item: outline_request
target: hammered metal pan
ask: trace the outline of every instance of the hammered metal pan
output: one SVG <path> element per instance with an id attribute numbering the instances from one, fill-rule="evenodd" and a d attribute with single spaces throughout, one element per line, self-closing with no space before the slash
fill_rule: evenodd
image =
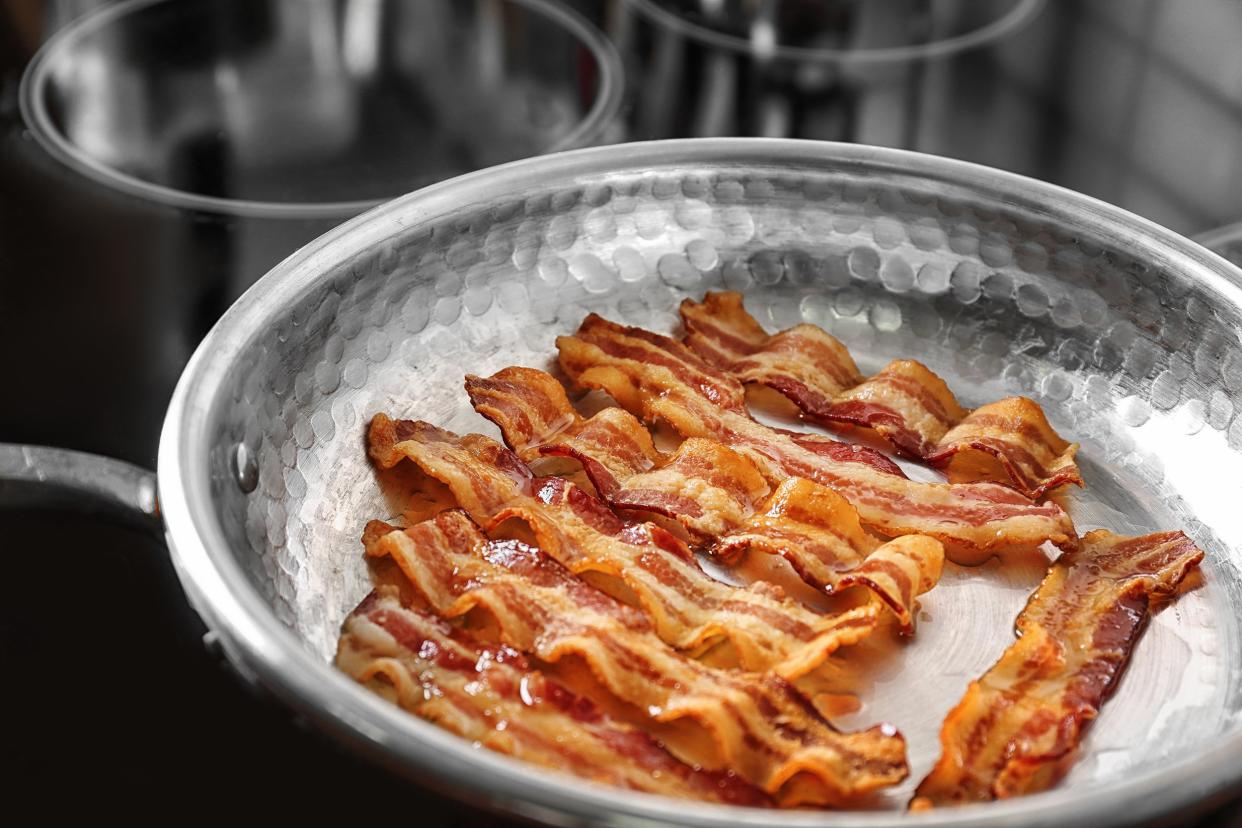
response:
<path id="1" fill-rule="evenodd" d="M 438 184 L 377 208 L 318 239 L 280 264 L 238 301 L 203 342 L 181 379 L 166 419 L 160 447 L 158 498 L 170 551 L 188 595 L 241 673 L 279 696 L 316 725 L 390 768 L 500 808 L 561 825 L 1107 825 L 1187 812 L 1225 796 L 1242 774 L 1242 291 L 1238 272 L 1204 249 L 1148 221 L 1072 192 L 980 166 L 893 150 L 809 142 L 725 139 L 625 145 L 523 161 Z M 364 455 L 363 426 L 376 411 L 431 420 L 456 431 L 490 430 L 461 392 L 463 373 L 552 363 L 554 339 L 592 310 L 622 322 L 673 331 L 677 301 L 717 287 L 745 291 L 748 308 L 774 330 L 807 319 L 843 338 L 866 372 L 895 357 L 917 357 L 946 378 L 967 406 L 1018 393 L 1042 402 L 1057 430 L 1079 441 L 1086 489 L 1066 498 L 1080 532 L 1099 526 L 1130 534 L 1182 527 L 1207 551 L 1202 585 L 1156 616 L 1068 778 L 1053 791 L 1021 799 L 912 816 L 896 810 L 934 759 L 939 722 L 964 689 L 1011 641 L 1013 619 L 1043 571 L 1038 560 L 955 569 L 925 599 L 917 638 L 874 680 L 861 711 L 842 725 L 893 721 L 909 738 L 911 780 L 887 799 L 894 811 L 773 813 L 685 802 L 598 787 L 482 751 L 368 694 L 330 666 L 339 624 L 370 587 L 358 538 L 366 519 L 391 515 Z M 9 447 L 0 457 L 10 492 L 93 490 L 94 502 L 153 514 L 151 479 L 137 471 L 70 454 Z"/>

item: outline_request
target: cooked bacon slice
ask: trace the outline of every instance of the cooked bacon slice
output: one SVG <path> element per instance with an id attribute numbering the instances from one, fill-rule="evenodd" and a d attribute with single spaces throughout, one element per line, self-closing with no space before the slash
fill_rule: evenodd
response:
<path id="1" fill-rule="evenodd" d="M 660 468 L 627 478 L 609 499 L 614 507 L 649 511 L 677 519 L 691 532 L 703 540 L 716 538 L 740 526 L 753 515 L 771 491 L 766 480 L 749 460 L 719 443 L 699 438 L 691 438 L 683 442 Z"/>
<path id="2" fill-rule="evenodd" d="M 838 441 L 822 435 L 781 429 L 772 430 L 786 437 L 799 447 L 814 454 L 818 454 L 833 462 L 840 463 L 859 463 L 869 466 L 877 472 L 907 478 L 901 468 L 883 454 L 868 447 Z"/>
<path id="3" fill-rule="evenodd" d="M 750 458 L 771 481 L 801 476 L 838 490 L 857 509 L 864 523 L 887 535 L 926 534 L 946 542 L 958 562 L 978 562 L 1005 548 L 1037 546 L 1046 540 L 1065 548 L 1077 540 L 1069 516 L 1055 503 L 1037 504 L 1007 487 L 989 483 L 951 484 L 914 482 L 859 463 L 842 462 L 824 451 L 816 451 L 787 433 L 764 426 L 740 411 L 715 404 L 711 395 L 691 382 L 701 361 L 678 342 L 637 329 L 622 327 L 591 313 L 574 336 L 557 338 L 561 366 L 574 381 L 585 387 L 603 389 L 646 420 L 665 420 L 683 435 L 713 438 Z"/>
<path id="4" fill-rule="evenodd" d="M 835 491 L 805 479 L 792 477 L 783 482 L 769 500 L 764 511 L 753 516 L 743 527 L 721 539 L 712 551 L 728 562 L 751 550 L 784 557 L 804 581 L 827 592 L 855 585 L 866 586 L 892 608 L 906 633 L 914 630 L 914 598 L 931 588 L 939 580 L 944 556 L 942 545 L 930 538 L 911 534 L 883 544 L 863 529 L 857 511 Z"/>
<path id="5" fill-rule="evenodd" d="M 560 381 L 545 372 L 530 368 L 508 367 L 489 378 L 467 375 L 465 385 L 474 408 L 501 428 L 506 444 L 528 463 L 542 456 L 567 456 L 579 461 L 601 497 L 610 499 L 624 480 L 654 467 L 660 457 L 648 432 L 629 412 L 613 407 L 607 408 L 588 420 L 583 418 L 571 404 Z"/>
<path id="6" fill-rule="evenodd" d="M 1065 773 L 1087 728 L 1114 687 L 1143 628 L 1153 603 L 1172 595 L 1187 573 L 1199 564 L 1204 554 L 1180 531 L 1126 538 L 1101 529 L 1085 535 L 1080 548 L 1057 559 L 1017 620 L 1018 639 L 983 677 L 972 684 L 942 726 L 942 757 L 920 785 L 911 807 L 917 809 L 1006 798 L 1047 789 Z"/>
<path id="7" fill-rule="evenodd" d="M 585 420 L 571 404 L 560 381 L 545 372 L 525 367 L 509 367 L 488 378 L 467 376 L 466 389 L 477 411 L 500 427 L 507 445 L 528 462 L 545 455 L 565 456 L 578 460 L 600 496 L 615 506 L 623 482 L 665 463 L 644 426 L 631 413 L 613 406 Z M 759 490 L 750 470 L 724 454 L 724 465 L 712 472 L 710 481 L 701 473 L 710 467 L 702 461 L 701 453 L 711 450 L 699 445 L 700 450 L 686 456 L 676 470 L 688 480 L 678 484 L 667 474 L 647 478 L 649 482 L 662 481 L 658 487 L 697 485 L 747 492 Z M 904 477 L 904 472 L 884 455 L 869 448 L 847 444 L 818 435 L 782 431 L 803 448 L 837 461 L 863 463 L 880 471 Z M 686 522 L 687 528 L 704 536 L 704 527 L 695 527 Z M 741 505 L 748 496 L 739 496 L 734 498 Z M 655 508 L 656 513 L 668 513 L 666 509 Z"/>
<path id="8" fill-rule="evenodd" d="M 867 604 L 837 615 L 821 615 L 792 600 L 773 584 L 759 583 L 743 588 L 721 583 L 702 571 L 682 541 L 650 523 L 625 523 L 600 501 L 561 477 L 536 478 L 514 453 L 480 434 L 461 437 L 423 422 L 394 421 L 381 414 L 373 418 L 369 438 L 371 456 L 381 468 L 390 468 L 406 457 L 449 487 L 461 507 L 484 526 L 492 527 L 512 517 L 529 524 L 541 548 L 575 573 L 598 572 L 620 578 L 652 619 L 661 638 L 679 649 L 699 650 L 724 638 L 732 645 L 742 666 L 752 670 L 771 669 L 791 679 L 817 668 L 834 650 L 864 638 L 882 622 L 882 613 L 875 604 Z"/>
<path id="9" fill-rule="evenodd" d="M 823 408 L 838 394 L 857 385 L 863 378 L 847 349 L 842 343 L 816 326 L 803 324 L 771 336 L 744 308 L 741 294 L 736 292 L 708 292 L 700 304 L 685 299 L 679 308 L 687 332 L 686 345 L 716 368 L 730 372 L 743 382 L 761 383 L 781 392 L 797 404 Z"/>
<path id="10" fill-rule="evenodd" d="M 973 411 L 943 437 L 927 459 L 938 465 L 947 465 L 950 479 L 959 478 L 971 460 L 961 453 L 979 452 L 995 458 L 1018 489 L 1030 497 L 1038 499 L 1065 482 L 1080 486 L 1084 483 L 1074 459 L 1078 446 L 1062 439 L 1049 424 L 1040 406 L 1027 398 L 1015 397 L 985 405 Z"/>
<path id="11" fill-rule="evenodd" d="M 884 367 L 881 371 L 852 388 L 844 391 L 825 405 L 810 406 L 794 400 L 801 409 L 820 421 L 849 423 L 871 429 L 888 441 L 901 453 L 917 459 L 927 459 L 947 431 L 966 416 L 967 411 L 960 406 L 943 380 L 919 362 L 910 360 L 895 360 Z"/>
<path id="12" fill-rule="evenodd" d="M 447 617 L 459 617 L 477 608 L 488 613 L 504 643 L 551 663 L 572 655 L 585 660 L 599 684 L 660 724 L 686 720 L 710 733 L 722 765 L 785 804 L 812 803 L 841 804 L 855 797 L 902 780 L 907 773 L 903 738 L 887 725 L 848 735 L 836 732 L 790 684 L 773 674 L 753 674 L 710 668 L 667 647 L 653 632 L 649 618 L 575 577 L 542 552 L 515 541 L 488 541 L 465 514 L 454 509 L 404 531 L 376 522 L 369 525 L 364 539 L 369 555 L 391 556 L 435 611 Z"/>
<path id="13" fill-rule="evenodd" d="M 727 771 L 697 770 L 672 756 L 649 735 L 606 715 L 592 701 L 551 680 L 510 647 L 484 645 L 465 632 L 421 611 L 403 608 L 392 589 L 371 594 L 345 621 L 336 659 L 337 666 L 354 679 L 395 701 L 399 706 L 462 737 L 503 754 L 605 784 L 664 795 L 752 806 L 771 805 L 771 800 L 757 788 Z"/>
<path id="14" fill-rule="evenodd" d="M 991 464 L 956 464 L 956 479 L 1007 481 L 1030 498 L 1038 498 L 1064 483 L 1083 484 L 1072 458 L 1077 447 L 1064 441 L 1049 426 L 1040 408 L 1029 399 L 1011 398 L 970 413 L 959 405 L 944 381 L 919 362 L 897 359 L 864 381 L 842 343 L 817 327 L 804 324 L 771 336 L 744 310 L 742 296 L 736 292 L 708 293 L 702 302 L 683 301 L 680 312 L 687 331 L 686 344 L 715 368 L 729 372 L 743 382 L 761 383 L 783 394 L 810 417 L 827 424 L 844 423 L 872 429 L 907 456 L 943 467 L 958 452 L 970 450 L 992 454 L 998 462 Z"/>
<path id="15" fill-rule="evenodd" d="M 540 370 L 508 367 L 487 380 L 471 376 L 466 383 L 477 409 L 500 426 L 510 447 L 537 456 L 567 440 L 575 441 L 574 455 L 580 459 L 594 482 L 606 468 L 606 487 L 596 482 L 596 488 L 613 507 L 652 512 L 676 519 L 701 541 L 721 540 L 707 551 L 727 561 L 737 560 L 747 549 L 779 555 L 788 560 L 803 580 L 824 592 L 855 584 L 866 584 L 895 612 L 905 632 L 913 632 L 914 598 L 936 583 L 944 559 L 941 545 L 928 537 L 895 545 L 855 577 L 845 577 L 881 544 L 862 529 L 856 510 L 839 496 L 810 481 L 791 479 L 781 485 L 781 494 L 766 502 L 771 488 L 750 460 L 717 442 L 690 437 L 667 459 L 657 459 L 658 468 L 640 474 L 625 456 L 614 456 L 613 446 L 651 445 L 644 426 L 624 411 L 626 438 L 594 441 L 587 447 L 578 438 L 593 422 L 582 419 L 572 407 L 559 381 Z M 873 452 L 814 435 L 787 432 L 790 439 L 832 459 L 865 463 L 887 473 L 889 469 L 872 461 Z M 892 566 L 913 571 L 914 579 L 882 577 L 878 570 Z M 838 536 L 856 538 L 855 548 L 839 548 Z"/>
<path id="16" fill-rule="evenodd" d="M 856 567 L 880 545 L 880 541 L 864 530 L 855 509 L 842 497 L 831 489 L 802 478 L 789 478 L 780 484 L 762 512 L 755 515 L 739 530 L 722 539 L 716 548 L 716 554 L 728 562 L 755 548 L 775 554 L 789 555 L 791 550 L 803 550 L 815 564 L 808 580 L 821 586 L 834 584 L 840 573 Z M 795 568 L 800 562 L 790 559 Z"/>

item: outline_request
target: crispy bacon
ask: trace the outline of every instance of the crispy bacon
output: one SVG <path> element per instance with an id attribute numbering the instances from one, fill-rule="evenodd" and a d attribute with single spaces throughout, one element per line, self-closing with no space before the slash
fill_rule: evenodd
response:
<path id="1" fill-rule="evenodd" d="M 613 694 L 661 724 L 684 720 L 710 733 L 722 765 L 786 805 L 810 803 L 842 804 L 857 796 L 898 782 L 907 774 L 903 738 L 887 725 L 848 735 L 836 732 L 792 686 L 774 674 L 750 674 L 707 667 L 668 648 L 656 635 L 648 618 L 577 578 L 540 551 L 515 541 L 488 541 L 465 514 L 454 509 L 404 531 L 377 522 L 369 525 L 365 539 L 369 555 L 391 557 L 438 614 L 455 618 L 476 609 L 486 611 L 504 643 L 551 663 L 571 655 L 584 659 L 597 681 Z"/>
<path id="2" fill-rule="evenodd" d="M 621 408 L 609 407 L 586 420 L 573 408 L 559 380 L 540 370 L 522 367 L 509 367 L 488 378 L 466 376 L 466 389 L 477 411 L 500 427 L 506 444 L 528 462 L 545 455 L 566 456 L 578 460 L 600 496 L 612 503 L 624 481 L 667 462 L 655 448 L 650 433 L 633 415 Z M 818 435 L 782 430 L 797 445 L 836 461 L 862 463 L 882 472 L 905 477 L 900 468 L 881 453 L 865 447 L 843 443 Z M 749 473 L 730 460 L 727 467 L 735 472 L 728 486 L 749 490 L 757 488 L 749 479 Z M 697 473 L 704 465 L 688 459 L 681 470 L 690 478 L 702 479 Z"/>
<path id="3" fill-rule="evenodd" d="M 632 476 L 624 480 L 609 500 L 615 507 L 648 511 L 678 519 L 690 532 L 705 540 L 716 538 L 740 526 L 752 515 L 771 491 L 768 483 L 749 460 L 720 444 L 709 440 L 692 438 L 682 442 L 670 458 L 657 469 Z"/>
<path id="4" fill-rule="evenodd" d="M 1038 405 L 1024 398 L 1010 398 L 970 413 L 959 405 L 944 381 L 920 363 L 909 360 L 896 360 L 871 377 L 864 380 L 842 343 L 820 329 L 806 323 L 771 336 L 744 309 L 741 295 L 735 292 L 708 293 L 700 303 L 685 299 L 680 309 L 687 332 L 686 344 L 715 368 L 730 373 L 743 382 L 761 383 L 781 393 L 809 416 L 826 424 L 845 423 L 872 429 L 903 454 L 943 467 L 959 452 L 982 452 L 996 457 L 996 464 L 955 464 L 957 479 L 1007 481 L 1030 498 L 1039 498 L 1062 483 L 1083 484 L 1073 459 L 1077 446 L 1064 441 L 1052 430 Z"/>
<path id="5" fill-rule="evenodd" d="M 825 405 L 806 405 L 794 399 L 796 404 L 815 419 L 826 422 L 842 422 L 872 429 L 904 455 L 927 460 L 947 431 L 968 413 L 958 403 L 944 381 L 919 362 L 910 360 L 895 360 L 871 377 L 839 394 Z"/>
<path id="6" fill-rule="evenodd" d="M 907 633 L 914 631 L 914 598 L 931 588 L 939 580 L 944 556 L 942 545 L 932 539 L 917 535 L 904 536 L 884 544 L 863 529 L 857 511 L 835 491 L 805 479 L 792 477 L 783 482 L 769 500 L 764 511 L 753 516 L 745 525 L 720 540 L 713 552 L 728 562 L 751 550 L 782 556 L 806 583 L 829 592 L 855 585 L 866 586 L 890 607 Z"/>
<path id="7" fill-rule="evenodd" d="M 676 519 L 701 541 L 720 541 L 707 550 L 729 563 L 748 550 L 783 556 L 805 582 L 826 592 L 855 584 L 867 585 L 895 612 L 905 632 L 913 632 L 914 598 L 937 582 L 943 561 L 943 548 L 933 539 L 920 537 L 895 546 L 854 577 L 845 576 L 879 548 L 880 541 L 863 531 L 855 508 L 831 491 L 815 496 L 823 487 L 808 481 L 791 479 L 782 484 L 783 493 L 767 503 L 770 487 L 751 461 L 718 442 L 690 437 L 668 458 L 654 457 L 658 468 L 640 473 L 624 458 L 625 446 L 651 444 L 644 426 L 626 412 L 625 437 L 594 441 L 587 448 L 578 438 L 592 423 L 577 415 L 558 380 L 540 370 L 510 367 L 487 379 L 469 377 L 466 383 L 478 410 L 498 424 L 511 448 L 535 457 L 566 440 L 576 441 L 575 453 L 594 482 L 602 469 L 609 469 L 604 484 L 595 486 L 613 507 L 652 512 Z M 787 436 L 831 457 L 875 466 L 865 450 L 820 437 L 789 432 Z M 901 563 L 917 577 L 907 579 L 880 576 L 879 569 Z M 855 550 L 835 548 L 828 540 L 851 532 L 858 538 Z M 605 409 L 594 420 L 615 409 Z"/>
<path id="8" fill-rule="evenodd" d="M 708 292 L 701 303 L 685 300 L 679 309 L 687 331 L 685 342 L 691 349 L 715 367 L 733 374 L 741 381 L 762 383 L 784 394 L 796 403 L 824 407 L 840 393 L 857 385 L 863 378 L 848 351 L 842 343 L 816 326 L 801 324 L 775 335 L 769 335 L 743 307 L 741 294 L 736 292 Z"/>
<path id="9" fill-rule="evenodd" d="M 511 647 L 484 645 L 467 633 L 421 611 L 403 608 L 391 588 L 371 594 L 345 621 L 335 664 L 356 680 L 393 699 L 399 706 L 464 738 L 516 758 L 606 784 L 670 796 L 753 806 L 771 805 L 771 801 L 762 791 L 729 772 L 695 769 L 672 756 L 648 734 L 609 717 L 592 702 L 548 678 Z"/>
<path id="10" fill-rule="evenodd" d="M 926 534 L 946 542 L 959 562 L 978 562 L 1005 548 L 1037 546 L 1045 540 L 1066 548 L 1077 540 L 1069 516 L 1055 503 L 1037 504 L 1007 487 L 989 483 L 949 484 L 915 482 L 859 463 L 844 462 L 786 433 L 763 425 L 738 410 L 720 406 L 712 400 L 723 393 L 716 387 L 710 395 L 692 381 L 704 363 L 678 342 L 645 331 L 623 327 L 592 314 L 585 319 L 575 336 L 557 338 L 561 366 L 574 381 L 585 387 L 602 389 L 647 420 L 664 419 L 683 435 L 712 438 L 747 456 L 772 482 L 801 476 L 838 490 L 856 507 L 864 523 L 887 535 Z"/>
<path id="11" fill-rule="evenodd" d="M 834 650 L 864 638 L 883 620 L 879 608 L 870 603 L 833 616 L 818 614 L 786 596 L 779 587 L 761 582 L 742 589 L 716 580 L 701 570 L 682 541 L 650 523 L 627 523 L 618 518 L 605 504 L 561 477 L 536 478 L 514 453 L 480 434 L 461 437 L 422 422 L 394 421 L 381 414 L 373 418 L 369 438 L 371 456 L 381 468 L 390 468 L 406 457 L 451 489 L 460 506 L 484 526 L 492 527 L 512 517 L 529 524 L 543 550 L 575 573 L 598 572 L 620 578 L 650 617 L 662 639 L 680 649 L 697 650 L 723 639 L 731 643 L 740 664 L 750 670 L 771 669 L 793 679 L 817 668 Z M 914 562 L 919 567 L 932 565 L 922 556 Z M 903 548 L 894 554 L 916 554 Z"/>
<path id="12" fill-rule="evenodd" d="M 489 378 L 467 375 L 465 386 L 472 403 L 478 412 L 494 422 L 501 430 L 507 445 L 527 463 L 545 455 L 570 457 L 579 461 L 601 497 L 610 500 L 620 486 L 619 481 L 652 469 L 660 457 L 647 430 L 628 412 L 614 407 L 607 408 L 588 420 L 583 418 L 570 403 L 560 382 L 545 372 L 523 367 L 508 367 Z"/>
<path id="13" fill-rule="evenodd" d="M 918 809 L 1006 798 L 1047 789 L 1068 769 L 1083 734 L 1114 687 L 1148 618 L 1152 603 L 1172 595 L 1187 574 L 1200 562 L 1204 554 L 1180 531 L 1126 538 L 1101 529 L 1085 535 L 1080 548 L 1057 559 L 1017 620 L 1018 639 L 982 678 L 971 684 L 962 700 L 946 718 L 941 734 L 942 756 L 919 787 L 911 808 Z"/>
<path id="14" fill-rule="evenodd" d="M 1062 439 L 1049 424 L 1040 406 L 1027 398 L 1015 397 L 982 406 L 969 414 L 943 437 L 927 459 L 935 464 L 946 466 L 951 480 L 971 473 L 963 468 L 972 460 L 960 453 L 978 452 L 995 458 L 1019 490 L 1033 498 L 1041 497 L 1062 484 L 1069 483 L 1082 486 L 1083 482 L 1074 459 L 1078 446 Z"/>

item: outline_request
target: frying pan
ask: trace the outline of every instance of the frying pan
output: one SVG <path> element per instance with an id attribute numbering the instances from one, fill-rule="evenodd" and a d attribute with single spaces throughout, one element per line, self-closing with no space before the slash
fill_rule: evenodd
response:
<path id="1" fill-rule="evenodd" d="M 183 374 L 166 417 L 159 450 L 158 517 L 152 476 L 119 463 L 52 450 L 6 447 L 0 460 L 8 496 L 60 495 L 161 527 L 186 593 L 240 673 L 277 695 L 322 730 L 391 769 L 506 810 L 561 825 L 1101 825 L 1145 820 L 1217 801 L 1242 777 L 1242 354 L 1242 277 L 1221 258 L 1149 221 L 1060 188 L 970 164 L 890 149 L 796 141 L 717 139 L 622 145 L 521 161 L 428 187 L 350 221 L 290 256 L 241 297 L 204 340 Z M 741 290 L 752 313 L 773 330 L 807 319 L 844 339 L 866 373 L 895 357 L 917 357 L 943 376 L 968 406 L 1019 392 L 1043 403 L 1055 428 L 1079 441 L 1086 489 L 1064 496 L 1081 533 L 1100 525 L 1126 534 L 1182 527 L 1207 551 L 1202 584 L 1154 618 L 1069 776 L 1052 791 L 1020 799 L 909 816 L 896 809 L 936 756 L 939 722 L 965 688 L 1012 640 L 1012 621 L 1044 568 L 1027 556 L 970 569 L 954 567 L 923 601 L 919 632 L 896 661 L 875 674 L 861 710 L 839 722 L 848 729 L 883 720 L 899 725 L 909 741 L 912 778 L 875 811 L 774 813 L 679 801 L 600 787 L 483 751 L 380 700 L 332 669 L 339 623 L 370 587 L 358 536 L 367 519 L 392 515 L 364 455 L 364 425 L 376 411 L 430 420 L 455 431 L 490 430 L 464 399 L 461 376 L 518 364 L 550 366 L 554 339 L 592 310 L 622 322 L 673 332 L 678 300 L 720 287 Z"/>

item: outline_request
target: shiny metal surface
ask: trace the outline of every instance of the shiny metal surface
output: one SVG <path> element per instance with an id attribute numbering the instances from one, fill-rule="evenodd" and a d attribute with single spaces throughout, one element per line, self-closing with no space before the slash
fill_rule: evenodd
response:
<path id="1" fill-rule="evenodd" d="M 904 148 L 974 161 L 1065 186 L 1121 206 L 1187 235 L 1240 219 L 1237 195 L 1242 185 L 1242 63 L 1235 59 L 1242 32 L 1242 6 L 1232 0 L 1059 0 L 1038 3 L 1016 0 L 612 0 L 601 22 L 626 61 L 628 107 L 625 122 L 630 139 L 738 135 L 839 140 Z"/>
<path id="2" fill-rule="evenodd" d="M 620 101 L 620 64 L 608 40 L 569 3 L 551 0 L 304 0 L 21 0 L 0 10 L 0 266 L 0 351 L 9 383 L 28 390 L 0 405 L 0 441 L 70 446 L 153 466 L 160 423 L 179 374 L 206 331 L 249 285 L 297 248 L 372 205 L 434 181 L 519 157 L 599 142 Z M 80 371 L 83 350 L 91 352 L 92 371 Z M 80 416 L 83 399 L 92 401 L 91 417 Z"/>
<path id="3" fill-rule="evenodd" d="M 0 509 L 63 507 L 79 513 L 95 514 L 157 532 L 162 529 L 156 493 L 156 481 L 153 473 L 122 461 L 65 449 L 0 443 Z"/>
<path id="4" fill-rule="evenodd" d="M 1045 0 L 837 0 L 833 3 L 784 0 L 763 3 L 681 0 L 618 0 L 608 31 L 624 58 L 631 104 L 626 124 L 629 139 L 746 135 L 844 140 L 913 148 L 924 120 L 925 79 L 934 62 L 1008 42 L 1039 14 Z"/>
<path id="5" fill-rule="evenodd" d="M 1196 241 L 1217 253 L 1242 269 L 1242 223 L 1236 223 L 1212 230 L 1195 237 Z"/>
<path id="6" fill-rule="evenodd" d="M 995 41 L 1013 33 L 1037 14 L 1046 0 L 1008 0 L 1004 2 L 975 2 L 971 0 L 883 0 L 876 2 L 852 0 L 824 3 L 791 1 L 756 4 L 742 0 L 625 0 L 630 6 L 665 30 L 717 48 L 751 55 L 762 60 L 782 60 L 849 65 L 900 62 L 944 57 Z"/>
<path id="7" fill-rule="evenodd" d="M 1135 215 L 1055 187 L 962 162 L 849 144 L 729 139 L 609 147 L 520 162 L 430 187 L 350 221 L 290 257 L 245 294 L 205 339 L 178 386 L 160 443 L 160 494 L 172 554 L 188 594 L 237 666 L 336 736 L 388 765 L 527 815 L 559 824 L 803 825 L 1100 825 L 1139 821 L 1212 800 L 1242 777 L 1242 476 L 1242 288 L 1237 271 L 1200 247 Z M 1204 584 L 1155 617 L 1122 683 L 1088 737 L 1084 757 L 1058 789 L 1029 798 L 914 816 L 898 812 L 773 814 L 680 802 L 606 789 L 536 770 L 471 746 L 365 693 L 329 665 L 341 620 L 370 587 L 358 537 L 366 520 L 393 514 L 365 460 L 362 429 L 375 411 L 424 418 L 460 431 L 491 430 L 464 398 L 461 374 L 553 362 L 553 336 L 573 329 L 588 311 L 658 330 L 673 330 L 677 300 L 722 286 L 745 291 L 749 308 L 771 329 L 811 320 L 844 339 L 865 371 L 897 356 L 916 356 L 946 378 L 968 406 L 1016 392 L 1040 400 L 1057 430 L 1080 441 L 1086 488 L 1065 498 L 1080 531 L 1101 527 L 1131 533 L 1183 527 L 1207 552 Z M 1013 619 L 1042 571 L 1038 558 L 1023 558 L 972 569 L 952 568 L 925 601 L 917 639 L 875 670 L 862 710 L 842 725 L 891 720 L 909 739 L 912 777 L 886 804 L 898 806 L 934 758 L 940 718 L 1011 640 Z"/>
<path id="8" fill-rule="evenodd" d="M 364 0 L 127 0 L 92 13 L 56 32 L 26 68 L 20 90 L 22 113 L 34 136 L 50 154 L 86 176 L 129 193 L 177 207 L 252 217 L 343 219 L 394 196 L 438 180 L 513 159 L 595 143 L 617 110 L 622 82 L 615 53 L 603 36 L 569 7 L 555 0 L 375 2 Z"/>

